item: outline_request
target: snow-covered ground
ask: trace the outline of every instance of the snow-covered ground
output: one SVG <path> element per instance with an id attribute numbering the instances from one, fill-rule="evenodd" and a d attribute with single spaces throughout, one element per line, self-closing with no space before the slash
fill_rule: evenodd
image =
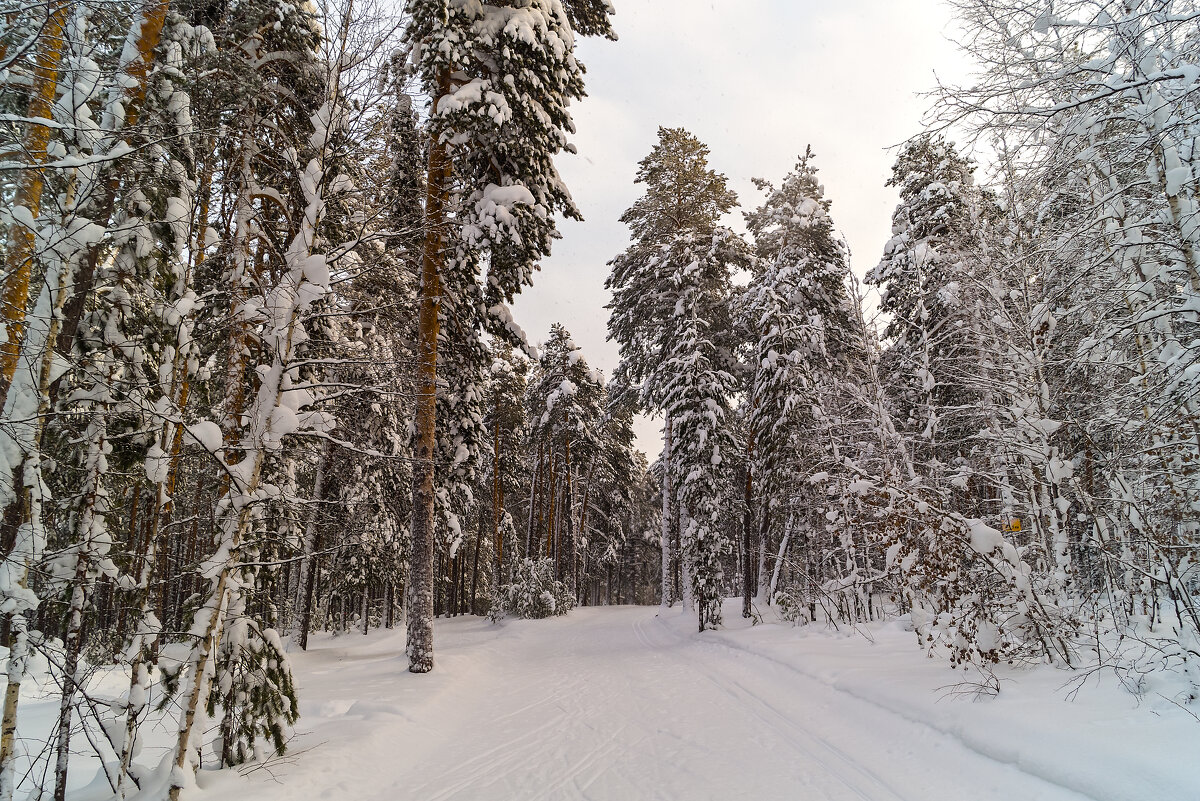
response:
<path id="1" fill-rule="evenodd" d="M 959 692 L 965 676 L 923 656 L 901 624 L 888 624 L 863 635 L 769 624 L 748 628 L 732 602 L 726 609 L 727 630 L 698 635 L 689 616 L 648 607 L 580 608 L 561 619 L 491 623 L 481 618 L 438 621 L 438 668 L 427 676 L 407 674 L 402 630 L 315 638 L 310 652 L 294 654 L 304 713 L 289 755 L 243 775 L 208 774 L 193 801 L 328 799 L 332 801 L 486 801 L 678 799 L 733 799 L 1026 801 L 1200 799 L 1200 720 L 1161 698 L 1136 699 L 1107 680 L 1089 683 L 1069 701 L 1066 673 L 1048 668 L 1007 673 L 1000 696 L 981 700 Z"/>

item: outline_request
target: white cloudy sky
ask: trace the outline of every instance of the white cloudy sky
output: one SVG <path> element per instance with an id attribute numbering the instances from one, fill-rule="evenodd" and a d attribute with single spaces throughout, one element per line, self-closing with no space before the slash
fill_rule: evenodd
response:
<path id="1" fill-rule="evenodd" d="M 618 41 L 580 40 L 577 53 L 588 69 L 588 97 L 574 107 L 579 155 L 560 157 L 559 167 L 586 221 L 565 223 L 553 254 L 515 306 L 515 316 L 534 342 L 544 338 L 552 321 L 564 322 L 592 365 L 610 375 L 618 360 L 617 345 L 606 340 L 606 263 L 628 245 L 628 231 L 617 219 L 642 191 L 633 181 L 636 164 L 654 146 L 658 125 L 685 127 L 711 147 L 710 165 L 727 175 L 745 207 L 759 202 L 750 178 L 780 179 L 808 144 L 812 145 L 836 222 L 850 245 L 859 275 L 875 263 L 889 235 L 895 192 L 884 187 L 894 156 L 889 148 L 917 131 L 928 101 L 916 95 L 931 88 L 936 77 L 959 80 L 968 70 L 949 37 L 955 33 L 950 10 L 936 0 L 616 0 Z M 658 421 L 638 420 L 639 445 L 653 460 L 661 446 Z M 741 228 L 740 214 L 727 222 Z"/>

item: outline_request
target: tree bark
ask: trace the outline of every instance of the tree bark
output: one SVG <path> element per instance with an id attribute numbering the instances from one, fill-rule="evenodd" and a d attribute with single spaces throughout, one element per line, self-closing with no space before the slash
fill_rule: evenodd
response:
<path id="1" fill-rule="evenodd" d="M 320 532 L 317 524 L 318 508 L 323 496 L 324 474 L 328 456 L 328 445 L 322 449 L 315 471 L 313 491 L 314 508 L 306 525 L 304 545 L 304 558 L 301 563 L 301 578 L 299 582 L 298 615 L 299 630 L 297 636 L 297 643 L 302 651 L 307 649 L 316 572 L 315 555 L 320 546 Z"/>
<path id="2" fill-rule="evenodd" d="M 51 130 L 49 125 L 35 123 L 30 124 L 21 147 L 32 166 L 21 172 L 11 206 L 13 210 L 19 207 L 28 210 L 29 222 L 13 220 L 6 257 L 7 273 L 0 296 L 6 336 L 0 346 L 0 408 L 4 407 L 19 359 L 27 330 L 26 315 L 37 239 L 35 228 L 44 186 L 43 172 Z M 59 70 L 65 48 L 64 30 L 71 5 L 63 0 L 57 0 L 49 6 L 46 24 L 40 35 L 26 115 L 30 119 L 47 120 L 52 118 Z M 0 743 L 0 766 L 8 753 Z"/>
<path id="3" fill-rule="evenodd" d="M 479 569 L 479 553 L 483 539 L 483 521 L 481 518 L 480 524 L 477 530 L 474 553 L 472 563 L 472 570 L 471 585 L 468 612 L 475 615 Z"/>
<path id="4" fill-rule="evenodd" d="M 773 600 L 777 587 L 782 567 L 790 541 L 793 524 L 792 518 L 789 517 L 785 526 L 785 531 L 780 546 L 778 554 L 772 575 L 769 591 L 768 604 Z"/>
<path id="5" fill-rule="evenodd" d="M 750 433 L 745 471 L 742 530 L 743 605 L 742 616 L 749 619 L 753 614 L 752 603 L 755 593 L 756 564 L 752 552 L 752 543 L 755 519 L 753 508 L 753 485 L 751 461 L 753 457 L 754 445 L 753 433 Z"/>
<path id="6" fill-rule="evenodd" d="M 434 456 L 436 445 L 436 391 L 441 273 L 444 268 L 443 238 L 451 172 L 451 165 L 446 141 L 435 131 L 430 140 L 425 199 L 424 234 L 419 295 L 415 424 L 416 431 L 413 469 L 412 546 L 407 632 L 407 650 L 410 673 L 428 673 L 434 666 L 433 635 L 433 569 L 435 500 L 434 495 Z M 438 78 L 438 90 L 433 107 L 450 92 L 450 74 L 444 71 Z"/>
<path id="7" fill-rule="evenodd" d="M 500 435 L 499 406 L 497 402 L 495 412 L 494 432 L 493 441 L 493 476 L 492 499 L 492 529 L 494 553 L 493 563 L 494 569 L 493 588 L 499 586 L 500 582 L 503 563 L 503 538 L 501 530 L 501 519 L 503 511 L 503 493 L 500 469 Z M 475 592 L 473 585 L 472 596 L 472 603 L 474 604 Z"/>
<path id="8" fill-rule="evenodd" d="M 667 414 L 664 427 L 664 445 L 661 463 L 663 472 L 662 481 L 662 515 L 661 526 L 662 586 L 660 598 L 661 607 L 671 607 L 674 601 L 673 584 L 672 555 L 671 521 L 672 517 L 670 463 L 671 441 L 671 419 Z"/>
<path id="9" fill-rule="evenodd" d="M 525 558 L 531 558 L 534 540 L 535 527 L 540 532 L 540 525 L 541 507 L 539 501 L 539 492 L 542 481 L 542 469 L 543 445 L 539 442 L 537 459 L 535 463 L 529 502 L 525 543 Z"/>

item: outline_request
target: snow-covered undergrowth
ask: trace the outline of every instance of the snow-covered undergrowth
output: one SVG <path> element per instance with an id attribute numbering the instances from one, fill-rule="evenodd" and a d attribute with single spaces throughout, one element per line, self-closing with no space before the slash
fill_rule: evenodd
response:
<path id="1" fill-rule="evenodd" d="M 1161 686 L 1135 697 L 1108 673 L 1072 685 L 1073 673 L 1053 668 L 997 667 L 1002 689 L 996 696 L 974 693 L 975 675 L 923 655 L 904 620 L 850 630 L 775 622 L 769 609 L 760 626 L 740 618 L 736 601 L 726 601 L 724 630 L 697 634 L 692 614 L 652 607 L 581 608 L 554 619 L 492 622 L 474 616 L 437 621 L 438 668 L 424 677 L 406 673 L 403 629 L 313 638 L 308 652 L 293 652 L 303 714 L 285 756 L 243 766 L 238 772 L 201 770 L 185 801 L 290 801 L 296 797 L 338 799 L 487 799 L 770 798 L 1073 801 L 1135 801 L 1192 798 L 1200 784 L 1200 763 L 1194 758 L 1200 723 L 1190 711 L 1169 701 L 1173 687 Z M 98 801 L 112 796 L 96 758 L 79 754 L 73 759 L 71 801 Z M 22 729 L 40 736 L 52 725 L 57 709 L 56 688 L 27 684 Z M 170 716 L 145 727 L 144 764 L 168 754 L 174 726 Z M 127 686 L 119 669 L 97 671 L 88 692 L 100 705 Z"/>
<path id="2" fill-rule="evenodd" d="M 491 616 L 495 621 L 507 617 L 516 617 L 526 619 L 537 619 L 566 614 L 575 604 L 574 594 L 564 582 L 556 579 L 554 559 L 547 558 L 539 560 L 524 559 L 517 565 L 511 582 L 500 586 L 491 599 Z"/>

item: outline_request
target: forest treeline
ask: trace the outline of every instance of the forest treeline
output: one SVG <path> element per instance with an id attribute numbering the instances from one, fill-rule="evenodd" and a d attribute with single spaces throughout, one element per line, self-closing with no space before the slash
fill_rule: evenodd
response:
<path id="1" fill-rule="evenodd" d="M 263 760 L 284 748 L 299 710 L 287 650 L 307 647 L 309 633 L 407 625 L 410 671 L 433 669 L 435 615 L 549 616 L 583 603 L 681 603 L 704 631 L 721 625 L 721 599 L 740 594 L 746 618 L 770 608 L 793 622 L 848 625 L 905 615 L 919 646 L 976 672 L 980 690 L 999 691 L 991 664 L 1048 662 L 1081 671 L 1113 670 L 1136 692 L 1165 670 L 1200 688 L 1198 426 L 1200 5 L 1182 1 L 961 0 L 955 5 L 979 76 L 967 87 L 940 87 L 928 126 L 896 151 L 893 237 L 860 286 L 809 149 L 787 175 L 757 182 L 761 202 L 743 210 L 703 143 L 685 129 L 664 127 L 634 177 L 644 193 L 623 215 L 631 244 L 609 262 L 610 332 L 622 355 L 613 377 L 596 372 L 560 324 L 535 348 L 508 309 L 558 236 L 556 219 L 580 216 L 553 164 L 574 131 L 568 108 L 585 93 L 575 36 L 615 37 L 606 0 L 411 0 L 399 10 L 346 1 L 46 0 L 0 12 L 0 312 L 0 608 L 7 681 L 0 732 L 0 801 L 22 786 L 64 800 L 71 752 L 96 751 L 114 795 L 180 796 L 200 768 Z M 60 687 L 60 721 L 44 744 L 20 728 L 21 683 L 37 674 Z M 653 465 L 633 447 L 635 414 L 662 418 L 665 447 Z M 116 663 L 130 678 L 120 698 L 99 698 L 88 687 L 94 671 Z M 165 714 L 175 723 L 161 764 L 142 755 L 142 735 Z"/>

